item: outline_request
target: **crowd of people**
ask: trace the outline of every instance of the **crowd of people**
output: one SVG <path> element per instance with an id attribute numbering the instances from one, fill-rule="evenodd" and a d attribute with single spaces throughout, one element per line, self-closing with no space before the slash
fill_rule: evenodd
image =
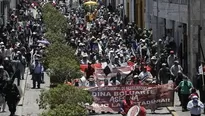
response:
<path id="1" fill-rule="evenodd" d="M 79 58 L 79 62 L 83 65 L 89 65 L 84 71 L 84 76 L 79 80 L 75 80 L 74 83 L 77 86 L 86 86 L 95 87 L 110 86 L 124 84 L 141 84 L 145 83 L 154 84 L 167 84 L 170 80 L 175 82 L 176 87 L 175 89 L 178 93 L 179 99 L 182 107 L 182 111 L 187 111 L 187 105 L 190 99 L 189 98 L 190 94 L 197 92 L 193 85 L 189 77 L 186 76 L 181 65 L 181 60 L 179 59 L 178 50 L 173 38 L 169 33 L 165 39 L 157 39 L 153 37 L 152 29 L 140 28 L 133 22 L 131 23 L 127 20 L 126 16 L 122 17 L 119 10 L 115 12 L 109 7 L 102 6 L 92 12 L 88 12 L 84 17 L 84 10 L 79 7 L 78 10 L 73 10 L 65 15 L 70 23 L 69 24 L 69 29 L 67 33 L 68 38 L 67 39 L 69 45 L 76 49 L 76 53 L 75 55 Z M 111 74 L 113 68 L 130 66 L 134 68 L 130 73 L 126 75 L 122 75 L 120 72 L 113 76 L 109 78 L 105 78 L 102 83 L 98 83 L 98 79 L 95 74 L 95 70 L 94 64 L 98 64 L 102 64 L 103 71 L 106 77 L 109 77 L 109 74 Z M 200 89 L 200 98 L 203 103 L 205 103 L 204 98 L 203 100 L 204 89 L 202 89 L 203 81 L 202 82 L 203 74 L 199 74 L 197 78 L 200 83 L 196 84 L 200 86 L 196 89 Z M 92 18 L 88 17 L 92 14 Z M 196 97 L 192 98 L 196 99 Z"/>
<path id="2" fill-rule="evenodd" d="M 5 24 L 0 26 L 0 48 L 1 46 L 0 55 L 0 111 L 5 113 L 6 102 L 10 112 L 10 116 L 14 116 L 16 111 L 16 107 L 21 98 L 21 94 L 19 88 L 20 90 L 21 80 L 25 80 L 25 76 L 30 71 L 26 71 L 27 67 L 29 67 L 33 82 L 33 88 L 36 88 L 36 81 L 37 83 L 37 88 L 40 88 L 40 84 L 44 82 L 43 76 L 44 70 L 42 63 L 42 57 L 44 53 L 44 50 L 46 46 L 43 41 L 46 41 L 43 36 L 44 30 L 44 26 L 41 19 L 41 12 L 36 3 L 35 4 L 29 1 L 25 0 L 20 0 L 20 2 L 15 9 L 9 9 L 9 13 L 8 22 L 5 22 Z"/>
<path id="3" fill-rule="evenodd" d="M 193 107 L 190 105 L 192 101 L 198 101 L 199 95 L 195 95 L 197 92 L 189 78 L 183 73 L 183 71 L 174 41 L 169 33 L 165 39 L 159 39 L 153 38 L 152 29 L 140 28 L 133 22 L 131 24 L 126 17 L 121 15 L 120 12 L 114 12 L 111 7 L 100 6 L 94 11 L 86 14 L 92 14 L 92 18 L 85 14 L 85 10 L 81 6 L 77 9 L 73 9 L 66 11 L 65 5 L 59 5 L 55 4 L 55 7 L 62 12 L 68 21 L 67 40 L 67 44 L 73 47 L 76 51 L 75 55 L 79 58 L 79 62 L 83 65 L 89 65 L 84 71 L 84 76 L 72 83 L 76 86 L 82 86 L 84 85 L 89 87 L 108 86 L 131 84 L 142 84 L 146 83 L 151 84 L 166 84 L 171 80 L 175 83 L 176 87 L 183 111 L 184 111 L 199 107 Z M 1 110 L 4 111 L 6 101 L 12 116 L 15 114 L 16 106 L 21 96 L 17 86 L 20 86 L 20 80 L 25 79 L 24 75 L 26 67 L 29 67 L 33 82 L 33 88 L 36 88 L 36 82 L 39 89 L 42 82 L 44 84 L 44 69 L 41 58 L 44 54 L 46 46 L 42 41 L 47 41 L 44 37 L 45 27 L 42 21 L 41 11 L 38 7 L 37 3 L 32 3 L 25 0 L 19 3 L 16 9 L 10 9 L 9 15 L 9 19 L 6 25 L 2 25 L 0 31 L 0 76 L 0 96 L 2 105 Z M 112 73 L 112 69 L 120 67 L 133 67 L 129 74 L 123 75 L 119 72 L 114 76 L 104 79 L 102 83 L 98 83 L 98 80 L 95 76 L 95 68 L 92 64 L 102 64 L 103 71 L 106 77 L 108 77 Z M 200 90 L 200 98 L 202 103 L 205 103 L 203 96 L 205 95 L 203 87 L 203 74 L 199 73 L 199 79 L 198 87 L 196 88 Z M 17 85 L 13 82 L 17 79 Z M 201 104 L 196 106 L 203 108 Z"/>

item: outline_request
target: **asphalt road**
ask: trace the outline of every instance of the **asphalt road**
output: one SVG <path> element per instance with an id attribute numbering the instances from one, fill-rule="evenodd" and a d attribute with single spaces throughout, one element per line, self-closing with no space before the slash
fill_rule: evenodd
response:
<path id="1" fill-rule="evenodd" d="M 160 109 L 155 111 L 155 114 L 152 114 L 150 110 L 148 108 L 147 112 L 147 116 L 172 116 L 168 110 L 166 109 L 168 108 L 162 108 Z M 119 114 L 96 114 L 94 115 L 89 115 L 92 116 L 123 116 Z M 183 115 L 186 116 L 188 115 Z"/>

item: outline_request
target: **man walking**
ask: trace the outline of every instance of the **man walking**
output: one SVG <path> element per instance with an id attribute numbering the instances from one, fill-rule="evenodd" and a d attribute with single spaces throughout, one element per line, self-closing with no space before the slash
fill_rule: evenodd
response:
<path id="1" fill-rule="evenodd" d="M 190 110 L 191 116 L 201 116 L 201 109 L 204 109 L 204 105 L 200 100 L 199 101 L 197 96 L 193 96 L 192 98 L 193 99 L 189 101 L 187 105 L 187 109 Z"/>
<path id="2" fill-rule="evenodd" d="M 39 59 L 35 59 L 35 60 L 32 67 L 32 72 L 33 76 L 32 74 L 33 78 L 33 89 L 37 88 L 36 87 L 36 83 L 37 81 L 37 86 L 39 90 L 41 82 L 41 77 L 44 70 L 43 66 L 39 61 Z"/>

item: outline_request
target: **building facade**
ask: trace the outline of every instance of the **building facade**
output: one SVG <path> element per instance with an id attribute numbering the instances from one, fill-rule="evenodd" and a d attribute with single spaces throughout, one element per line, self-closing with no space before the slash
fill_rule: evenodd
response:
<path id="1" fill-rule="evenodd" d="M 203 33 L 205 30 L 205 1 L 203 0 L 146 0 L 145 9 L 145 27 L 148 28 L 152 28 L 153 30 L 154 37 L 157 41 L 157 39 L 166 37 L 167 34 L 169 34 L 173 37 L 178 48 L 177 51 L 181 56 L 181 62 L 187 75 L 194 80 L 199 65 L 199 61 L 203 60 L 204 62 L 205 60 L 204 55 L 202 54 L 205 49 L 205 43 L 204 36 L 205 38 L 205 33 Z M 203 30 L 199 31 L 199 26 L 201 26 Z M 201 36 L 200 33 L 198 32 L 201 32 Z"/>
<path id="2" fill-rule="evenodd" d="M 128 17 L 129 21 L 130 22 L 134 22 L 139 26 L 137 27 L 143 28 L 145 27 L 144 12 L 145 0 L 106 0 L 104 1 L 106 6 L 110 5 L 109 4 L 113 5 L 111 6 L 116 9 L 119 4 L 123 4 L 124 8 L 125 15 Z"/>
<path id="3" fill-rule="evenodd" d="M 16 8 L 17 4 L 18 4 L 18 0 L 0 0 L 0 25 L 5 25 L 7 23 L 9 14 L 8 15 L 9 12 L 10 7 L 11 9 Z"/>

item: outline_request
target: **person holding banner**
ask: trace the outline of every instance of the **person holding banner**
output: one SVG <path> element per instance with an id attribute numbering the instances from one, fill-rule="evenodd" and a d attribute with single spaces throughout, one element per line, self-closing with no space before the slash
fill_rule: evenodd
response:
<path id="1" fill-rule="evenodd" d="M 133 105 L 134 107 L 134 104 L 132 100 L 131 101 L 131 96 L 129 95 L 128 94 L 122 102 L 120 110 L 121 112 L 120 113 L 124 116 L 126 116 L 129 110 Z"/>
<path id="2" fill-rule="evenodd" d="M 135 114 L 135 116 L 146 116 L 146 109 L 144 107 L 136 105 L 135 106 L 132 100 L 131 101 L 131 97 L 132 96 L 128 95 L 124 98 L 126 99 L 122 101 L 122 104 L 120 109 L 122 116 L 129 116 L 133 115 L 134 112 Z"/>

